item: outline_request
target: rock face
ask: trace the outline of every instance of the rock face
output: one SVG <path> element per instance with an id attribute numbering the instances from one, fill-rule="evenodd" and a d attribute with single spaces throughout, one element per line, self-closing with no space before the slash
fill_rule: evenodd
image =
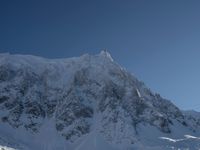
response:
<path id="1" fill-rule="evenodd" d="M 133 145 L 142 139 L 141 131 L 142 127 L 152 127 L 162 135 L 177 135 L 176 130 L 182 129 L 190 133 L 198 134 L 200 123 L 194 117 L 190 116 L 190 118 L 182 113 L 182 111 L 169 101 L 154 93 L 141 82 L 132 75 L 115 63 L 108 52 L 103 51 L 98 55 L 84 55 L 78 58 L 61 59 L 51 60 L 33 56 L 1 54 L 0 57 L 0 115 L 1 123 L 17 130 L 23 130 L 34 135 L 40 135 L 46 120 L 52 120 L 51 125 L 62 138 L 73 145 L 83 137 L 94 133 L 101 136 L 107 143 L 121 146 L 125 143 L 127 145 Z M 150 135 L 145 135 L 151 137 L 153 130 Z M 126 150 L 126 147 L 121 148 Z"/>

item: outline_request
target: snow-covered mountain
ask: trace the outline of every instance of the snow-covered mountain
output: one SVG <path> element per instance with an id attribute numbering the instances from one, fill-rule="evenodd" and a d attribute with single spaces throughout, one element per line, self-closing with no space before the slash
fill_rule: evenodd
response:
<path id="1" fill-rule="evenodd" d="M 154 93 L 135 77 L 117 64 L 107 51 L 103 51 L 97 55 L 85 55 L 76 58 L 60 59 L 47 59 L 39 57 L 26 55 L 20 55 L 0 54 L 0 149 L 39 150 L 138 150 L 149 149 L 156 150 L 179 149 L 200 149 L 200 138 L 200 121 L 197 117 L 182 111 L 169 101 L 163 98 L 158 94 Z"/>

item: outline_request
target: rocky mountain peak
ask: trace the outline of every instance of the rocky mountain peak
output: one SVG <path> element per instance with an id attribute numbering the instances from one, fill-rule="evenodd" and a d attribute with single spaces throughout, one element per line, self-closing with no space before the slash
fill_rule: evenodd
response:
<path id="1" fill-rule="evenodd" d="M 103 51 L 102 49 L 99 55 L 99 56 L 110 60 L 111 61 L 113 61 L 113 59 L 111 55 L 108 51 L 107 49 L 103 49 Z"/>
<path id="2" fill-rule="evenodd" d="M 86 143 L 97 139 L 102 142 L 112 146 L 118 146 L 133 147 L 135 143 L 147 141 L 157 138 L 162 135 L 175 136 L 180 136 L 184 133 L 197 133 L 200 126 L 200 120 L 189 116 L 187 117 L 183 114 L 181 110 L 168 100 L 162 98 L 159 94 L 155 94 L 141 82 L 137 80 L 134 76 L 124 70 L 114 62 L 107 50 L 103 50 L 100 54 L 95 56 L 85 55 L 81 57 L 65 59 L 45 59 L 40 57 L 21 55 L 10 55 L 8 59 L 0 56 L 0 87 L 0 136 L 6 126 L 15 133 L 31 134 L 35 139 L 30 139 L 29 144 L 39 145 L 36 149 L 43 150 L 44 141 L 37 140 L 42 138 L 47 134 L 51 140 L 56 141 L 61 138 L 64 142 L 68 142 L 73 146 L 86 137 Z M 27 143 L 27 137 L 15 137 L 17 141 L 21 140 L 23 143 Z M 96 150 L 94 142 L 91 149 Z M 6 59 L 6 63 L 3 63 L 2 59 Z M 30 142 L 35 140 L 35 144 Z M 13 135 L 9 132 L 8 135 Z M 69 148 L 73 150 L 76 148 Z M 66 148 L 60 148 L 61 150 Z"/>

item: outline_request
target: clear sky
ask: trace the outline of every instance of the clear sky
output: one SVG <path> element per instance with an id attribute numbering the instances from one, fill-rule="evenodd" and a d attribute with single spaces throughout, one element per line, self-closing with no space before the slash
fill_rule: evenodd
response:
<path id="1" fill-rule="evenodd" d="M 171 100 L 182 109 L 194 109 L 200 111 L 200 0 L 45 0 L 0 0 L 0 52 L 5 52 L 25 54 L 32 54 L 50 58 L 59 58 L 77 56 L 81 55 L 85 53 L 96 54 L 103 48 L 107 48 L 115 60 L 141 80 L 154 91 L 160 93 L 162 96 Z"/>

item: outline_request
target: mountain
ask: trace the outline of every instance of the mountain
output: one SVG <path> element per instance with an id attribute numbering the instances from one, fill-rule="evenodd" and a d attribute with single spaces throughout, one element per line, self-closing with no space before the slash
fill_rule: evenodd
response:
<path id="1" fill-rule="evenodd" d="M 80 57 L 64 59 L 48 59 L 35 56 L 25 55 L 20 55 L 0 54 L 0 145 L 1 150 L 5 149 L 26 150 L 109 150 L 148 150 L 189 149 L 194 150 L 200 148 L 200 131 L 200 120 L 195 116 L 189 114 L 182 111 L 171 102 L 163 98 L 158 94 L 154 93 L 139 80 L 115 62 L 107 51 L 103 51 L 97 55 L 90 55 L 86 54 Z"/>

